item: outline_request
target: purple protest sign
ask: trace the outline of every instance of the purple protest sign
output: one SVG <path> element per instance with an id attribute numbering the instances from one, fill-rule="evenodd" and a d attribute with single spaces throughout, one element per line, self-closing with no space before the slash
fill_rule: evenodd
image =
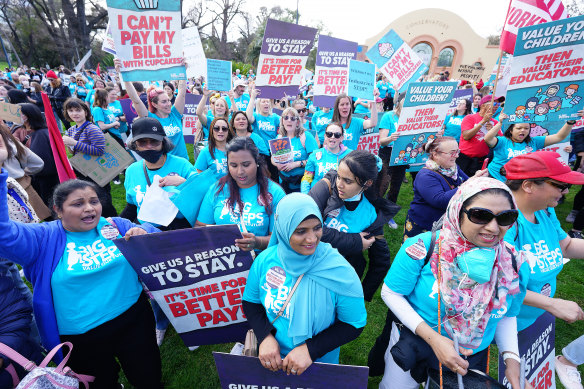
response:
<path id="1" fill-rule="evenodd" d="M 348 77 L 348 68 L 350 60 L 356 58 L 358 43 L 322 35 L 319 36 L 318 49 L 316 57 L 316 61 L 313 92 L 314 90 L 314 106 L 333 108 L 337 94 L 347 93 Z"/>
<path id="2" fill-rule="evenodd" d="M 131 99 L 128 98 L 126 99 L 119 100 L 127 122 L 128 126 L 131 126 L 133 121 L 138 115 L 134 107 L 133 106 Z"/>
<path id="3" fill-rule="evenodd" d="M 222 389 L 245 388 L 273 388 L 302 389 L 327 389 L 331 388 L 340 389 L 367 389 L 369 367 L 330 364 L 314 362 L 302 375 L 287 375 L 283 371 L 273 372 L 263 367 L 258 358 L 214 352 L 213 353 Z"/>
<path id="4" fill-rule="evenodd" d="M 182 122 L 183 126 L 183 135 L 186 143 L 193 144 L 196 137 L 197 133 L 196 123 L 198 122 L 198 118 L 196 115 L 196 110 L 198 105 L 202 98 L 202 95 L 196 95 L 191 93 L 187 93 L 185 97 L 185 103 Z"/>
<path id="5" fill-rule="evenodd" d="M 268 18 L 257 68 L 256 87 L 261 93 L 261 97 L 279 99 L 286 95 L 293 96 L 297 95 L 302 76 L 301 72 L 305 65 L 309 54 L 313 46 L 317 29 L 293 24 Z"/>
<path id="6" fill-rule="evenodd" d="M 472 101 L 473 97 L 473 90 L 471 89 L 458 89 L 454 91 L 454 96 L 451 102 L 447 112 L 447 116 L 453 114 L 456 110 L 457 106 L 461 99 L 462 100 L 467 99 Z"/>
<path id="7" fill-rule="evenodd" d="M 234 240 L 242 237 L 237 225 L 222 225 L 170 231 L 134 237 L 128 241 L 120 239 L 113 241 L 137 273 L 140 279 L 146 286 L 187 346 L 224 343 L 243 339 L 249 327 L 242 310 L 241 301 L 252 259 L 251 255 L 235 246 Z"/>

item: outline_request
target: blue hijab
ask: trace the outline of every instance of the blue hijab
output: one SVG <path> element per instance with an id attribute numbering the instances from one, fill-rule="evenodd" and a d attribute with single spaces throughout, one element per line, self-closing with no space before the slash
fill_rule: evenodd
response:
<path id="1" fill-rule="evenodd" d="M 361 283 L 354 269 L 339 252 L 327 243 L 319 242 L 314 254 L 307 256 L 299 254 L 291 248 L 289 241 L 294 231 L 303 220 L 309 216 L 316 216 L 322 224 L 321 213 L 313 199 L 309 195 L 298 193 L 293 193 L 286 196 L 279 202 L 275 214 L 274 229 L 268 246 L 277 246 L 277 254 L 287 274 L 296 278 L 304 274 L 290 304 L 290 323 L 288 331 L 288 336 L 293 339 L 294 344 L 299 344 L 331 326 L 331 316 L 335 311 L 335 306 L 330 295 L 330 291 L 340 295 L 359 298 L 363 299 L 363 291 Z"/>

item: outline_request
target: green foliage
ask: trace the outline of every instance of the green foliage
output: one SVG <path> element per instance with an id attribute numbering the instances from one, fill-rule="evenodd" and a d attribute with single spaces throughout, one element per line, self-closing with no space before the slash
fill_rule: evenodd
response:
<path id="1" fill-rule="evenodd" d="M 237 68 L 238 69 L 239 69 L 241 74 L 246 75 L 250 69 L 253 69 L 253 66 L 249 64 L 241 62 L 232 62 L 232 72 L 235 72 Z"/>

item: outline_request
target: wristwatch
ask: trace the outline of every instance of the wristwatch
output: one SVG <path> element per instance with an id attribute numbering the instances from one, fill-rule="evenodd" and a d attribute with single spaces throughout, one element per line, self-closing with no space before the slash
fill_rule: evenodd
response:
<path id="1" fill-rule="evenodd" d="M 576 120 L 570 120 L 566 121 L 566 124 L 573 125 L 576 123 Z"/>

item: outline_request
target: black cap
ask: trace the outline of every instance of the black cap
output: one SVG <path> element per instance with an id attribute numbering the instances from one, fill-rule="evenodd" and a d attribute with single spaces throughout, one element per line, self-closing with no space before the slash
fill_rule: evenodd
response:
<path id="1" fill-rule="evenodd" d="M 149 138 L 157 140 L 162 141 L 166 135 L 164 129 L 161 124 L 157 119 L 149 117 L 145 117 L 134 120 L 132 124 L 132 130 L 133 140 L 136 140 L 144 138 Z"/>

